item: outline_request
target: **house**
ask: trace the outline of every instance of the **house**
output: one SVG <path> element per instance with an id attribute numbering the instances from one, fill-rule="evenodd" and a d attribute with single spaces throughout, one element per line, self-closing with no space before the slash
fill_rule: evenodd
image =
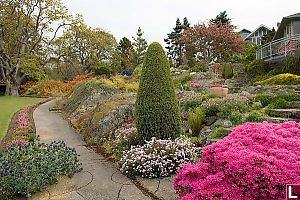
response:
<path id="1" fill-rule="evenodd" d="M 294 55 L 300 56 L 300 13 L 298 13 L 283 18 L 280 24 L 278 24 L 278 28 L 274 37 L 272 41 L 269 43 L 259 47 L 256 53 L 256 58 L 258 59 L 262 59 L 267 62 L 270 61 L 281 61 L 285 59 L 289 56 Z"/>
<path id="2" fill-rule="evenodd" d="M 246 29 L 242 29 L 244 30 L 241 30 L 240 35 L 244 40 L 245 38 L 252 32 Z"/>
<path id="3" fill-rule="evenodd" d="M 261 25 L 257 27 L 254 31 L 250 32 L 246 37 L 243 37 L 243 35 L 245 36 L 247 30 L 245 29 L 243 29 L 241 35 L 244 39 L 245 40 L 255 43 L 259 46 L 260 44 L 261 46 L 261 37 L 266 34 L 270 31 L 272 30 L 266 26 L 262 24 Z"/>

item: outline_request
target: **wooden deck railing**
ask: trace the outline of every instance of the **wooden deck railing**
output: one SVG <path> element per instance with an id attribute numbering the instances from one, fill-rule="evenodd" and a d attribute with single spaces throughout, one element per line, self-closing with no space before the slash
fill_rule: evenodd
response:
<path id="1" fill-rule="evenodd" d="M 300 34 L 296 35 L 276 40 L 273 41 L 267 44 L 260 46 L 256 52 L 256 59 L 262 59 L 266 61 L 288 56 L 291 55 L 292 52 L 298 49 L 300 49 Z"/>

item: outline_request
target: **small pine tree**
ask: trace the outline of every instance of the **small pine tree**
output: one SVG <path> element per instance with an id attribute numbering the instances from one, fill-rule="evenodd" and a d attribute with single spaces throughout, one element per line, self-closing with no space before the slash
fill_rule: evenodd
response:
<path id="1" fill-rule="evenodd" d="M 133 44 L 132 44 L 135 51 L 134 54 L 134 62 L 135 66 L 137 66 L 143 63 L 144 57 L 145 54 L 148 46 L 146 39 L 145 39 L 142 37 L 144 33 L 139 26 L 138 31 L 136 34 L 136 38 L 134 37 L 132 37 L 133 41 Z"/>
<path id="2" fill-rule="evenodd" d="M 211 23 L 214 24 L 218 24 L 219 26 L 223 25 L 227 25 L 231 23 L 231 19 L 227 17 L 227 15 L 226 10 L 222 12 L 221 12 L 217 15 L 215 19 L 211 19 Z"/>
<path id="3" fill-rule="evenodd" d="M 181 23 L 179 18 L 177 18 L 176 23 L 176 25 L 171 33 L 167 34 L 168 37 L 164 39 L 167 45 L 166 50 L 167 48 L 167 54 L 169 58 L 175 61 L 176 67 L 181 65 L 183 64 L 183 60 L 184 44 L 179 40 L 182 35 L 184 30 L 190 26 L 190 24 L 187 19 L 186 16 L 183 20 L 183 23 Z"/>
<path id="4" fill-rule="evenodd" d="M 168 60 L 162 46 L 158 43 L 154 42 L 149 47 L 146 53 L 143 69 L 136 102 L 135 107 L 135 120 L 141 145 L 145 140 L 149 140 L 153 137 L 160 139 L 175 138 L 181 134 L 181 120 L 180 113 L 172 79 L 171 77 Z"/>

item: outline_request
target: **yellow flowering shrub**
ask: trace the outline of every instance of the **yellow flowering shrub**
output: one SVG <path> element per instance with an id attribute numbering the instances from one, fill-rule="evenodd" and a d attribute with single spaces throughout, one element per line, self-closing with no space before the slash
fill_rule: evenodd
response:
<path id="1" fill-rule="evenodd" d="M 262 81 L 258 81 L 253 84 L 257 85 L 263 85 L 267 86 L 274 85 L 296 85 L 300 84 L 300 76 L 292 74 L 286 73 L 284 74 L 280 74 L 272 77 L 268 79 Z"/>

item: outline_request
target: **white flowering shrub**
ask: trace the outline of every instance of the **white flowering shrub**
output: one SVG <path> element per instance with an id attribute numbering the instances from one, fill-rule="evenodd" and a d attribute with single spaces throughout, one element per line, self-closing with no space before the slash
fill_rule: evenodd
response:
<path id="1" fill-rule="evenodd" d="M 135 127 L 121 127 L 115 131 L 115 136 L 114 140 L 110 141 L 111 151 L 116 155 L 117 159 L 121 158 L 122 154 L 123 151 L 130 150 L 132 145 L 138 145 L 137 130 Z"/>
<path id="2" fill-rule="evenodd" d="M 124 151 L 122 157 L 120 161 L 121 167 L 121 171 L 126 174 L 139 175 L 143 177 L 147 177 L 151 178 L 168 176 L 171 174 L 176 173 L 182 163 L 193 163 L 195 157 L 196 157 L 198 149 L 191 143 L 189 139 L 185 139 L 184 136 L 180 136 L 180 137 L 174 140 L 169 139 L 167 140 L 159 140 L 154 137 L 149 141 L 148 141 L 142 146 L 131 146 L 131 149 L 127 151 Z"/>

